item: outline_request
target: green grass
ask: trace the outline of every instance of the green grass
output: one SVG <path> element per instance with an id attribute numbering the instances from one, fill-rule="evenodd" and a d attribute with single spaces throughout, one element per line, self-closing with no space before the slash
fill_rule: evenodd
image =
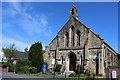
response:
<path id="1" fill-rule="evenodd" d="M 46 77 L 52 77 L 53 76 L 52 73 L 47 73 L 49 72 L 45 73 L 28 73 L 23 75 L 33 76 Z"/>
<path id="2" fill-rule="evenodd" d="M 56 80 L 78 80 L 78 77 L 71 77 L 67 78 L 66 79 L 64 78 L 60 78 Z M 84 78 L 79 78 L 79 80 L 87 80 Z"/>

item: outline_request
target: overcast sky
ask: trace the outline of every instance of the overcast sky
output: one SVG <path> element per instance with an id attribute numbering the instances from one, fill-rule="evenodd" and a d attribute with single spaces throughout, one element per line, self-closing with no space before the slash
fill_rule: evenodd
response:
<path id="1" fill-rule="evenodd" d="M 68 20 L 69 14 L 70 14 L 69 11 L 72 4 L 71 2 L 63 2 L 59 3 L 55 2 L 44 2 L 46 3 L 40 2 L 36 2 L 38 3 L 32 2 L 22 2 L 17 3 L 13 2 L 7 3 L 3 2 L 5 3 L 2 3 L 2 47 L 6 47 L 13 43 L 15 43 L 18 50 L 24 51 L 24 48 L 28 47 L 32 44 L 39 41 L 42 42 L 43 46 L 44 47 L 48 45 L 53 39 L 56 35 L 57 33 L 64 25 Z M 78 15 L 79 19 L 82 23 L 88 27 L 94 32 L 99 35 L 100 35 L 101 39 L 102 37 L 106 43 L 107 43 L 114 49 L 118 52 L 118 4 L 114 2 L 101 2 L 103 3 L 97 2 L 76 2 L 74 4 L 78 10 Z"/>

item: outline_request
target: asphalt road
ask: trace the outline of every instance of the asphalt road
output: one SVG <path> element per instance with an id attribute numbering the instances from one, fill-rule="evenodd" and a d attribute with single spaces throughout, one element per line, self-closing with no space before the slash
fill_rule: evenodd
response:
<path id="1" fill-rule="evenodd" d="M 32 76 L 22 75 L 22 74 L 8 73 L 2 72 L 2 80 L 56 80 L 52 78 L 51 79 L 49 78 L 42 77 Z"/>

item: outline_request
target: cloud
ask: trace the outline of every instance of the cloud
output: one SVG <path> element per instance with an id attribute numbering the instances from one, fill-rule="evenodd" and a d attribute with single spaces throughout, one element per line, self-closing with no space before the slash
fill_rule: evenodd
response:
<path id="1" fill-rule="evenodd" d="M 3 47 L 6 47 L 13 43 L 14 43 L 17 49 L 21 51 L 23 51 L 27 46 L 29 49 L 30 45 L 31 44 L 28 44 L 19 40 L 12 38 L 4 36 L 3 35 L 2 40 Z"/>
<path id="2" fill-rule="evenodd" d="M 45 36 L 50 36 L 49 33 L 50 35 L 52 31 L 49 29 L 51 29 L 48 23 L 47 16 L 44 14 L 38 13 L 32 14 L 29 12 L 27 11 L 31 9 L 31 12 L 35 10 L 32 10 L 31 7 L 32 6 L 28 4 L 28 6 L 27 3 L 25 4 L 26 6 L 22 6 L 24 5 L 21 3 L 17 3 L 13 2 L 15 3 L 9 3 L 8 7 L 4 9 L 3 10 L 3 18 L 4 20 L 3 25 L 4 23 L 6 24 L 10 24 L 9 27 L 9 28 L 13 27 L 12 28 L 15 26 L 12 26 L 17 24 L 21 29 L 25 31 L 28 35 L 33 36 L 37 34 L 41 34 Z M 8 21 L 11 20 L 13 21 Z M 9 16 L 8 14 L 9 12 Z"/>
<path id="3" fill-rule="evenodd" d="M 10 2 L 12 3 L 3 3 L 2 13 L 3 13 L 2 15 L 3 19 L 2 17 L 3 24 L 2 31 L 3 29 L 2 36 L 4 37 L 0 37 L 1 40 L 0 41 L 3 45 L 1 46 L 4 47 L 11 45 L 9 44 L 15 43 L 18 50 L 25 51 L 23 50 L 27 47 L 29 48 L 31 44 L 30 43 L 35 43 L 33 42 L 28 41 L 30 40 L 34 41 L 38 38 L 35 37 L 39 35 L 40 38 L 40 35 L 47 37 L 47 38 L 51 36 L 52 32 L 51 30 L 51 26 L 49 26 L 48 19 L 48 17 L 44 14 L 35 12 L 34 11 L 32 5 L 30 4 L 25 3 L 23 6 L 23 3 L 19 3 L 13 2 L 15 3 Z M 34 13 L 35 14 L 31 13 L 32 12 L 34 12 Z M 28 43 L 26 43 L 27 41 Z"/>

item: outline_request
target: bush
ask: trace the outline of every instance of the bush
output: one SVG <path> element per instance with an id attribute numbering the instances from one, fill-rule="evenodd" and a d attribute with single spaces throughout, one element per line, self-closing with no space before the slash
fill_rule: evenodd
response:
<path id="1" fill-rule="evenodd" d="M 10 72 L 14 72 L 15 66 L 14 65 L 10 65 Z"/>
<path id="2" fill-rule="evenodd" d="M 23 66 L 31 66 L 31 61 L 30 61 L 26 59 L 22 60 L 18 60 L 16 64 L 16 65 Z"/>
<path id="3" fill-rule="evenodd" d="M 86 79 L 87 80 L 94 80 L 95 77 L 91 76 L 87 76 Z"/>
<path id="4" fill-rule="evenodd" d="M 59 72 L 60 72 L 60 70 L 62 66 L 61 64 L 57 64 L 56 67 L 56 71 Z"/>
<path id="5" fill-rule="evenodd" d="M 48 62 L 46 62 L 42 63 L 46 65 L 46 70 L 48 70 Z"/>
<path id="6" fill-rule="evenodd" d="M 80 77 L 85 77 L 84 74 L 80 74 Z"/>
<path id="7" fill-rule="evenodd" d="M 86 74 L 90 76 L 91 72 L 91 68 L 87 68 L 85 71 L 85 75 Z"/>
<path id="8" fill-rule="evenodd" d="M 30 65 L 31 67 L 31 61 L 30 61 L 26 59 L 27 60 L 18 60 L 16 64 L 16 68 L 15 71 L 16 73 L 20 72 L 23 73 L 27 73 L 29 70 Z M 27 68 L 29 69 L 26 69 Z"/>
<path id="9" fill-rule="evenodd" d="M 19 73 L 29 73 L 29 66 L 24 66 L 20 67 L 20 69 Z"/>
<path id="10" fill-rule="evenodd" d="M 30 73 L 36 73 L 37 72 L 37 68 L 33 67 L 30 67 L 29 70 Z"/>
<path id="11" fill-rule="evenodd" d="M 83 65 L 78 64 L 77 67 L 76 73 L 79 74 L 84 72 Z"/>
<path id="12" fill-rule="evenodd" d="M 2 62 L 0 62 L 0 67 L 2 67 Z"/>
<path id="13" fill-rule="evenodd" d="M 10 62 L 4 62 L 2 65 L 3 68 L 9 67 L 11 64 Z"/>
<path id="14" fill-rule="evenodd" d="M 72 73 L 68 76 L 71 77 L 77 77 L 77 74 L 76 73 Z"/>
<path id="15" fill-rule="evenodd" d="M 117 80 L 120 80 L 120 73 L 117 77 Z"/>

